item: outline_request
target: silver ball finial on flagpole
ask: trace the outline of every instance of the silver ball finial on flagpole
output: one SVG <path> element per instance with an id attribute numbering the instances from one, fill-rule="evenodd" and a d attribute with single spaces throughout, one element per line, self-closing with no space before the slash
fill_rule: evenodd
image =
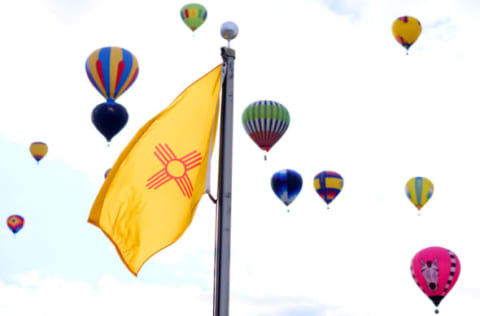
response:
<path id="1" fill-rule="evenodd" d="M 223 23 L 221 27 L 221 36 L 228 41 L 228 47 L 230 47 L 230 41 L 235 38 L 238 34 L 238 26 L 233 22 L 230 21 Z"/>

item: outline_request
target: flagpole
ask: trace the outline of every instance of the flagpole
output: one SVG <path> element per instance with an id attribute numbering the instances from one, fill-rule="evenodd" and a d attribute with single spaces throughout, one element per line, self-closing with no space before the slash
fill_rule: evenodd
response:
<path id="1" fill-rule="evenodd" d="M 219 164 L 217 210 L 216 217 L 216 236 L 215 257 L 214 280 L 214 303 L 213 316 L 229 316 L 229 294 L 230 260 L 231 222 L 231 198 L 232 176 L 232 159 L 233 137 L 233 90 L 234 68 L 235 51 L 231 48 L 221 47 L 221 54 L 224 61 L 224 79 L 222 89 L 222 93 L 220 131 L 220 143 Z"/>

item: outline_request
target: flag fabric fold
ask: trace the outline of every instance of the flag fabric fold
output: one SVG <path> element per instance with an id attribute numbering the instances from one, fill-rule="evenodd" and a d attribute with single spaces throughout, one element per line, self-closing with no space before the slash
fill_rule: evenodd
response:
<path id="1" fill-rule="evenodd" d="M 183 234 L 191 222 L 197 205 L 205 191 L 209 158 L 214 145 L 219 111 L 219 98 L 223 65 L 219 65 L 188 87 L 173 101 L 171 105 L 144 125 L 121 153 L 96 198 L 87 221 L 100 228 L 116 247 L 118 253 L 129 270 L 136 275 L 147 260 L 159 251 L 172 244 Z"/>

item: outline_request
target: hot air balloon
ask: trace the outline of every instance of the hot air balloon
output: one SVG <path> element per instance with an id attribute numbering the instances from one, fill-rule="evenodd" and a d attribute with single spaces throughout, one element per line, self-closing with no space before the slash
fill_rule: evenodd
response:
<path id="1" fill-rule="evenodd" d="M 272 176 L 271 181 L 271 186 L 274 192 L 281 201 L 287 206 L 295 199 L 300 192 L 302 187 L 302 178 L 300 174 L 293 170 L 285 169 L 277 172 Z"/>
<path id="2" fill-rule="evenodd" d="M 33 157 L 34 157 L 38 164 L 41 159 L 46 155 L 48 151 L 48 147 L 45 143 L 41 142 L 33 142 L 30 146 L 30 151 Z"/>
<path id="3" fill-rule="evenodd" d="M 406 194 L 409 199 L 417 208 L 419 212 L 418 214 L 420 215 L 420 210 L 428 201 L 431 197 L 433 193 L 433 186 L 432 182 L 428 179 L 424 177 L 414 177 L 406 182 L 405 188 Z"/>
<path id="4" fill-rule="evenodd" d="M 437 308 L 434 312 L 438 313 L 438 307 L 440 303 L 454 286 L 460 274 L 460 262 L 457 256 L 450 250 L 440 247 L 430 247 L 422 250 L 417 253 L 412 260 L 410 269 L 414 280 L 420 288 L 432 301 Z"/>
<path id="5" fill-rule="evenodd" d="M 23 217 L 19 215 L 12 215 L 7 218 L 7 225 L 14 235 L 20 231 L 23 227 L 25 222 Z"/>
<path id="6" fill-rule="evenodd" d="M 125 49 L 117 47 L 104 47 L 94 51 L 87 59 L 86 64 L 86 70 L 88 77 L 93 85 L 106 100 L 108 104 L 115 104 L 115 100 L 129 88 L 133 84 L 137 77 L 139 69 L 137 58 L 132 53 Z"/>
<path id="7" fill-rule="evenodd" d="M 107 101 L 99 105 L 92 111 L 92 120 L 95 126 L 106 138 L 108 142 L 124 127 L 128 119 L 128 114 L 125 108 L 114 101 L 129 88 L 136 79 L 139 71 L 138 62 L 136 58 L 132 53 L 125 49 L 117 47 L 104 47 L 94 51 L 88 58 L 86 62 L 86 70 L 88 77 L 93 85 Z"/>
<path id="8" fill-rule="evenodd" d="M 182 7 L 180 14 L 183 21 L 193 32 L 202 25 L 205 21 L 207 17 L 207 11 L 205 7 L 200 4 L 195 3 L 191 3 Z"/>
<path id="9" fill-rule="evenodd" d="M 273 101 L 263 100 L 265 101 L 256 101 L 247 106 L 242 115 L 242 122 L 245 130 L 257 145 L 263 150 L 267 152 L 270 150 L 283 135 L 288 128 L 290 121 L 289 111 L 280 103 Z"/>
<path id="10" fill-rule="evenodd" d="M 128 114 L 126 110 L 122 105 L 118 104 L 114 104 L 102 103 L 95 107 L 92 113 L 92 121 L 95 126 L 100 133 L 105 137 L 108 142 L 119 132 L 121 131 L 126 124 L 128 120 Z"/>
<path id="11" fill-rule="evenodd" d="M 106 179 L 111 169 L 112 168 L 110 168 L 106 170 L 104 174 L 104 178 Z"/>
<path id="12" fill-rule="evenodd" d="M 332 171 L 322 171 L 314 177 L 314 188 L 321 198 L 325 201 L 327 205 L 327 209 L 329 208 L 329 204 L 334 200 L 341 191 L 343 187 L 343 179 L 341 175 L 336 172 Z"/>
<path id="13" fill-rule="evenodd" d="M 404 16 L 397 18 L 394 22 L 392 26 L 392 31 L 395 38 L 407 51 L 408 56 L 408 51 L 411 46 L 417 39 L 422 31 L 422 27 L 420 22 L 416 18 L 409 16 Z"/>

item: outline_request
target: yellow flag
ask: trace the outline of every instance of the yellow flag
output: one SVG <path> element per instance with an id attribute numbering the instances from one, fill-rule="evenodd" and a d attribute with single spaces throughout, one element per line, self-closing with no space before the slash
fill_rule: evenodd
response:
<path id="1" fill-rule="evenodd" d="M 205 190 L 209 157 L 214 144 L 219 110 L 218 105 L 223 65 L 219 65 L 187 88 L 174 100 L 172 104 L 141 128 L 120 155 L 107 177 L 93 205 L 88 222 L 99 227 L 114 244 L 125 265 L 135 276 L 149 258 L 159 251 L 175 242 L 184 232 L 191 222 L 197 205 Z"/>

